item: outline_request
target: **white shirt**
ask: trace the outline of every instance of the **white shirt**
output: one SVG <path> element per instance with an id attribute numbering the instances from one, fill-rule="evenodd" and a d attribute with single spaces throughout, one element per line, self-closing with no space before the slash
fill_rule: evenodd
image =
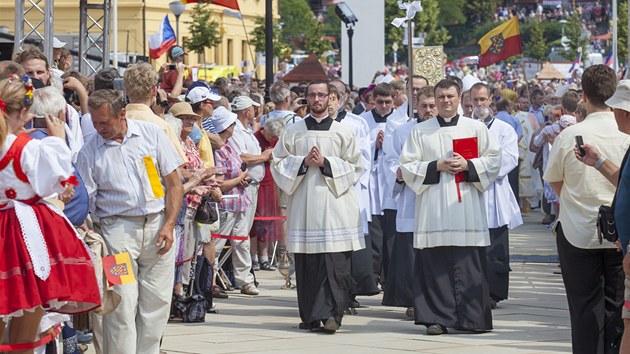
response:
<path id="1" fill-rule="evenodd" d="M 518 166 L 519 154 L 518 145 L 517 141 L 518 137 L 513 127 L 505 122 L 495 118 L 491 125 L 489 130 L 491 135 L 494 136 L 501 146 L 501 165 L 497 179 L 489 187 L 484 193 L 487 209 L 488 224 L 489 228 L 497 228 L 506 225 L 511 229 L 515 228 L 523 223 L 518 203 L 509 182 L 508 175 L 512 170 Z"/>
<path id="2" fill-rule="evenodd" d="M 236 124 L 232 136 L 228 139 L 228 143 L 234 148 L 239 155 L 245 153 L 255 155 L 259 155 L 262 153 L 260 145 L 250 128 L 245 128 L 239 120 L 235 120 Z M 248 164 L 247 168 L 248 170 L 248 176 L 251 177 L 254 182 L 259 182 L 264 178 L 265 170 L 264 162 L 253 164 Z"/>
<path id="3" fill-rule="evenodd" d="M 414 222 L 416 198 L 415 192 L 404 183 L 400 183 L 394 182 L 393 187 L 393 195 L 397 203 L 396 226 L 396 232 L 408 233 L 414 231 Z M 418 123 L 415 119 L 397 127 L 394 131 L 392 138 L 392 142 L 393 152 L 387 154 L 387 160 L 390 161 L 390 168 L 394 173 L 394 177 L 399 165 L 399 161 L 400 153 L 412 129 Z"/>
<path id="4" fill-rule="evenodd" d="M 615 188 L 601 173 L 593 168 L 582 163 L 574 157 L 575 136 L 581 135 L 585 144 L 593 145 L 610 161 L 619 166 L 630 143 L 630 136 L 619 132 L 613 112 L 597 112 L 587 115 L 584 121 L 566 128 L 556 137 L 553 147 L 550 152 L 547 167 L 544 174 L 544 179 L 550 182 L 563 182 L 560 197 L 560 207 L 559 220 L 566 238 L 574 247 L 589 249 L 612 248 L 616 246 L 606 240 L 600 245 L 597 238 L 596 221 L 599 207 L 604 204 L 610 205 L 614 196 Z"/>
<path id="5" fill-rule="evenodd" d="M 84 144 L 84 140 L 79 113 L 71 106 L 67 104 L 66 127 L 66 136 L 68 141 L 68 145 L 72 153 L 72 162 L 76 163 L 78 154 Z"/>
<path id="6" fill-rule="evenodd" d="M 85 184 L 90 200 L 90 210 L 96 217 L 101 218 L 118 215 L 125 216 L 137 216 L 160 212 L 164 209 L 164 197 L 159 195 L 151 181 L 149 164 L 153 164 L 159 175 L 159 184 L 165 192 L 165 186 L 162 177 L 171 173 L 184 163 L 170 143 L 168 138 L 161 128 L 151 123 L 127 119 L 127 131 L 121 144 L 112 140 L 104 140 L 99 134 L 93 135 L 80 152 L 76 167 Z"/>
<path id="7" fill-rule="evenodd" d="M 92 135 L 97 133 L 93 125 L 91 114 L 88 112 L 81 117 L 81 127 L 83 134 L 83 138 L 85 142 L 89 141 Z"/>

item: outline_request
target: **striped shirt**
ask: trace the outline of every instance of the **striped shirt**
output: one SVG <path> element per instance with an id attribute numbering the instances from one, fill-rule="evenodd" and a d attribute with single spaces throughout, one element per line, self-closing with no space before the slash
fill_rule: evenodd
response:
<path id="1" fill-rule="evenodd" d="M 88 194 L 90 202 L 90 210 L 94 216 L 101 218 L 113 216 L 139 216 L 159 212 L 165 208 L 164 197 L 160 196 L 159 189 L 166 190 L 162 177 L 174 172 L 184 162 L 169 142 L 168 138 L 161 128 L 151 123 L 127 119 L 127 130 L 121 144 L 112 140 L 105 140 L 98 134 L 94 134 L 84 146 L 79 153 L 77 164 L 77 170 L 83 178 Z M 155 184 L 155 179 L 150 177 L 151 165 L 158 171 L 159 184 Z"/>
<path id="2" fill-rule="evenodd" d="M 236 124 L 232 136 L 229 140 L 229 144 L 233 147 L 239 155 L 244 154 L 261 155 L 262 153 L 260 145 L 250 128 L 245 128 L 239 120 L 236 120 Z M 252 164 L 248 164 L 248 177 L 252 179 L 254 183 L 259 183 L 263 178 L 265 174 L 265 163 L 263 162 Z"/>
<path id="3" fill-rule="evenodd" d="M 233 147 L 228 142 L 219 149 L 215 151 L 215 162 L 217 167 L 225 167 L 225 181 L 239 177 L 241 170 L 242 161 L 239 155 Z M 240 212 L 249 209 L 251 205 L 251 201 L 244 188 L 238 185 L 228 191 L 224 191 L 222 195 L 238 195 L 238 198 L 223 198 L 219 205 L 219 209 L 234 212 Z"/>

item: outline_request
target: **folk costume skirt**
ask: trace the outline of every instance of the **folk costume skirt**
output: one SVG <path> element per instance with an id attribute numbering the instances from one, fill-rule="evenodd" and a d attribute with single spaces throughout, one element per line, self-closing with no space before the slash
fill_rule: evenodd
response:
<path id="1" fill-rule="evenodd" d="M 32 261 L 26 245 L 15 209 L 0 210 L 0 249 L 2 253 L 0 260 L 0 319 L 7 320 L 12 317 L 20 317 L 25 312 L 42 306 L 45 310 L 69 314 L 78 314 L 97 308 L 102 302 L 92 259 L 84 243 L 78 238 L 74 229 L 66 219 L 52 210 L 46 204 L 38 203 L 31 206 L 41 230 L 50 261 L 50 273 L 46 280 L 42 280 L 34 273 Z"/>

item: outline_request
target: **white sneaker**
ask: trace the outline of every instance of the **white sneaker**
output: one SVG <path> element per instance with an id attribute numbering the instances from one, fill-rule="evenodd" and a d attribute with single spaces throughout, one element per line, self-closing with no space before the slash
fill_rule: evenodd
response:
<path id="1" fill-rule="evenodd" d="M 244 285 L 241 289 L 241 293 L 243 294 L 250 295 L 259 295 L 259 291 L 253 283 L 249 283 L 251 284 Z"/>

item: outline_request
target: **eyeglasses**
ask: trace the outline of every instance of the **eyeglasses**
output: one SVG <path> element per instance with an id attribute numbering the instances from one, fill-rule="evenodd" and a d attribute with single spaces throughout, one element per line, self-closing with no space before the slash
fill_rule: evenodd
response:
<path id="1" fill-rule="evenodd" d="M 376 104 L 384 104 L 388 105 L 393 103 L 393 100 L 386 100 L 379 99 L 375 100 Z"/>
<path id="2" fill-rule="evenodd" d="M 328 94 L 330 93 L 310 93 L 306 95 L 308 96 L 307 97 L 311 99 L 318 98 L 322 99 L 330 95 Z"/>

